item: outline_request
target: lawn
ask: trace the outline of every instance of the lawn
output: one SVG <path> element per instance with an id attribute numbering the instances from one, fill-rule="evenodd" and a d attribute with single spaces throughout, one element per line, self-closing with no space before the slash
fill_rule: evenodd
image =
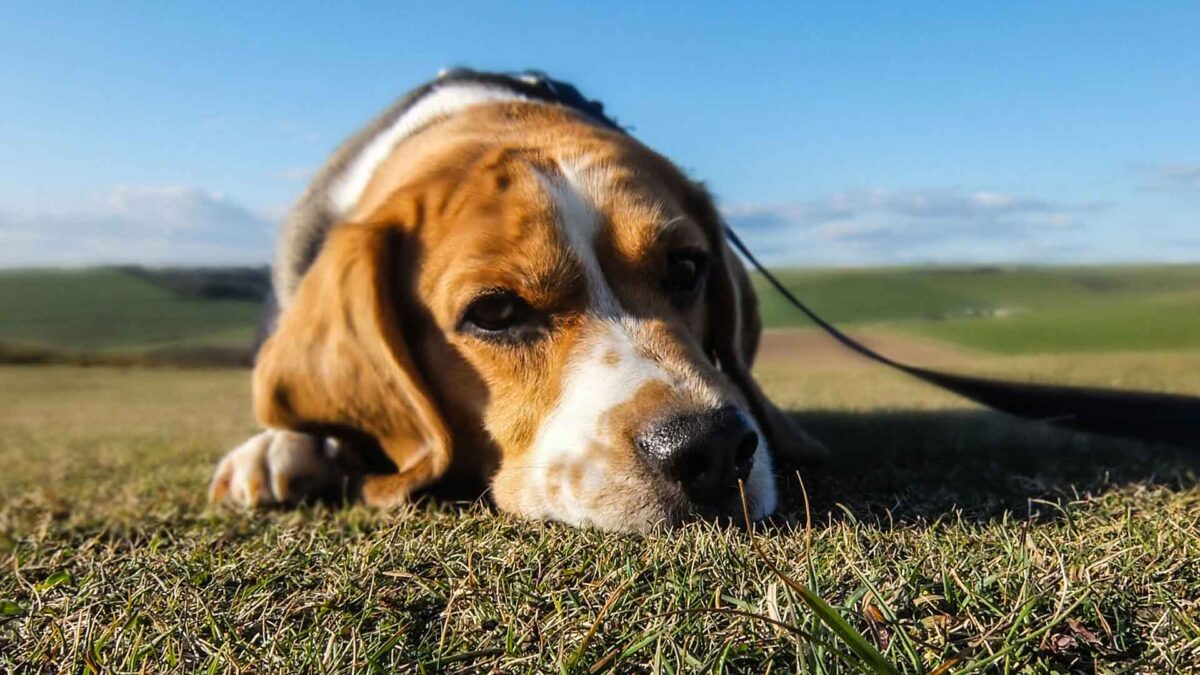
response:
<path id="1" fill-rule="evenodd" d="M 187 297 L 147 278 L 117 268 L 89 268 L 83 269 L 0 270 L 0 341 L 72 352 L 131 352 L 168 346 L 246 347 L 252 342 L 261 312 L 261 302 L 241 299 Z"/>
<path id="2" fill-rule="evenodd" d="M 317 508 L 246 515 L 208 512 L 202 497 L 213 463 L 251 430 L 246 372 L 54 367 L 2 367 L 0 382 L 0 667 L 18 671 L 513 672 L 859 672 L 861 664 L 753 552 L 745 528 L 700 522 L 675 531 L 632 537 L 515 520 L 482 504 L 423 502 L 402 513 Z M 809 530 L 797 479 L 787 475 L 784 512 L 752 534 L 784 573 L 821 595 L 903 672 L 1175 672 L 1200 669 L 1200 454 L 1070 434 L 990 415 L 902 377 L 850 360 L 810 359 L 775 348 L 758 370 L 768 390 L 836 451 L 833 463 L 802 475 L 812 503 Z M 979 357 L 969 367 L 983 372 L 1053 377 L 1200 393 L 1200 352 L 1144 352 L 1129 354 Z"/>
<path id="3" fill-rule="evenodd" d="M 822 315 L 854 332 L 881 330 L 952 344 L 982 352 L 1013 354 L 1183 350 L 1200 349 L 1200 265 L 1169 266 L 912 268 L 780 270 L 785 283 Z M 12 347 L 108 358 L 155 354 L 159 361 L 199 362 L 206 356 L 227 352 L 219 362 L 246 360 L 260 320 L 262 304 L 256 299 L 268 285 L 266 269 L 148 270 L 95 268 L 75 270 L 0 270 L 0 360 Z M 772 327 L 810 327 L 809 322 L 758 280 L 765 325 Z"/>
<path id="4" fill-rule="evenodd" d="M 1095 351 L 1156 351 L 1200 348 L 1200 265 L 1135 267 L 1035 267 L 893 268 L 850 270 L 782 270 L 779 275 L 786 285 L 825 318 L 854 330 L 883 328 L 988 352 L 1009 354 Z M 771 327 L 811 325 L 759 279 L 756 283 L 763 306 L 764 322 Z"/>

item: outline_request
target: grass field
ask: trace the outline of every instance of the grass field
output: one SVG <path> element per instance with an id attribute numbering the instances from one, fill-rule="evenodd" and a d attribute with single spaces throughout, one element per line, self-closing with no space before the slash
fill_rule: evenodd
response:
<path id="1" fill-rule="evenodd" d="M 0 342 L 81 352 L 127 353 L 167 346 L 247 347 L 253 340 L 261 311 L 261 303 L 252 300 L 190 298 L 124 270 L 108 268 L 73 270 L 0 270 Z"/>
<path id="2" fill-rule="evenodd" d="M 884 328 L 985 351 L 1004 354 L 1127 350 L 1150 351 L 1200 348 L 1200 265 L 1129 267 L 906 268 L 850 270 L 785 270 L 779 273 L 785 284 L 828 320 L 857 329 L 865 327 Z M 765 323 L 771 327 L 811 325 L 759 279 L 758 285 Z"/>
<path id="3" fill-rule="evenodd" d="M 699 522 L 671 533 L 625 536 L 514 520 L 485 505 L 424 502 L 401 514 L 319 508 L 248 515 L 207 512 L 202 499 L 216 458 L 251 431 L 246 372 L 54 367 L 0 367 L 0 666 L 14 671 L 503 672 L 858 672 L 862 666 L 751 550 L 745 529 Z M 785 509 L 754 532 L 768 557 L 825 599 L 903 672 L 1182 672 L 1200 668 L 1200 454 L 1086 437 L 1019 423 L 971 408 L 948 396 L 854 361 L 809 360 L 776 346 L 758 370 L 768 390 L 836 451 L 835 462 L 803 475 L 812 503 L 809 533 L 796 478 L 786 477 Z M 974 358 L 976 370 L 1200 392 L 1200 351 Z"/>
<path id="4" fill-rule="evenodd" d="M 785 282 L 825 317 L 854 331 L 882 330 L 953 344 L 979 351 L 1007 354 L 1125 350 L 1150 351 L 1200 349 L 1200 265 L 1142 267 L 908 268 L 851 270 L 785 270 L 780 273 Z M 258 300 L 228 297 L 222 293 L 210 299 L 187 293 L 191 286 L 167 275 L 116 269 L 0 271 L 0 348 L 5 344 L 74 352 L 128 355 L 173 348 L 226 348 L 248 350 L 261 316 Z M 808 327 L 808 321 L 759 283 L 765 322 L 770 327 Z M 260 282 L 242 290 L 252 292 L 265 285 L 265 270 L 259 270 Z"/>

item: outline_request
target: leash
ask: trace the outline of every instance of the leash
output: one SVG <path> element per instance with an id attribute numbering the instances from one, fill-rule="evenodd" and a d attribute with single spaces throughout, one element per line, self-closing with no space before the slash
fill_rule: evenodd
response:
<path id="1" fill-rule="evenodd" d="M 955 374 L 909 365 L 883 355 L 846 334 L 814 312 L 764 267 L 736 234 L 726 226 L 726 233 L 730 242 L 745 258 L 787 301 L 841 344 L 862 356 L 990 408 L 1026 419 L 1076 430 L 1147 441 L 1200 447 L 1200 397 L 1160 393 L 1085 387 L 1033 384 Z"/>
<path id="2" fill-rule="evenodd" d="M 881 354 L 849 336 L 819 316 L 786 288 L 774 275 L 763 266 L 735 233 L 726 226 L 728 240 L 787 301 L 844 346 L 869 359 L 990 408 L 1030 420 L 1077 430 L 1154 442 L 1164 442 L 1200 448 L 1200 397 L 1147 392 L 1024 383 L 955 374 L 905 364 Z M 623 133 L 629 132 L 605 113 L 602 103 L 588 98 L 572 85 L 536 70 L 528 70 L 521 73 L 488 73 L 461 68 L 444 71 L 430 87 L 443 82 L 464 81 L 506 86 L 534 99 L 560 104 L 581 112 L 607 127 Z"/>

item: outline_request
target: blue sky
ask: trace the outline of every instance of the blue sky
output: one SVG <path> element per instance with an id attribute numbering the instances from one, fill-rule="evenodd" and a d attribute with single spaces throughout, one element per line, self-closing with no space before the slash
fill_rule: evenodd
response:
<path id="1" fill-rule="evenodd" d="M 1200 3 L 849 3 L 707 4 L 459 3 L 299 4 L 129 3 L 7 4 L 0 27 L 0 266 L 110 262 L 179 263 L 259 262 L 268 259 L 275 223 L 331 148 L 394 98 L 449 65 L 508 70 L 537 67 L 574 82 L 648 143 L 709 184 L 734 226 L 772 262 L 814 265 L 944 262 L 1200 261 Z"/>

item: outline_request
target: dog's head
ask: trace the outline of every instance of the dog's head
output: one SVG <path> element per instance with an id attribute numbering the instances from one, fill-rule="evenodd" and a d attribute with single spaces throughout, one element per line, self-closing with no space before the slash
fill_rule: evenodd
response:
<path id="1" fill-rule="evenodd" d="M 395 477 L 368 490 L 371 502 L 397 501 L 438 479 L 475 474 L 488 479 L 497 505 L 521 516 L 637 530 L 698 515 L 739 511 L 738 481 L 744 481 L 752 515 L 763 516 L 776 508 L 773 458 L 812 456 L 820 449 L 765 399 L 748 372 L 760 330 L 756 304 L 744 270 L 724 242 L 723 226 L 704 188 L 686 179 L 672 164 L 625 135 L 590 124 L 572 112 L 552 106 L 510 102 L 475 106 L 402 142 L 375 172 L 347 221 L 333 228 L 259 359 L 255 380 L 256 411 L 268 425 L 310 430 L 353 429 L 373 436 L 396 465 Z"/>

